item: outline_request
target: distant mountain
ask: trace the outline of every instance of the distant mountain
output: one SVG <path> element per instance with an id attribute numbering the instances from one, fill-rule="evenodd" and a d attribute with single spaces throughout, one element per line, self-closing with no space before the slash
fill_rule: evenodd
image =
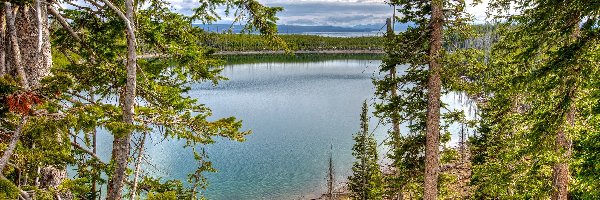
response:
<path id="1" fill-rule="evenodd" d="M 281 33 L 294 34 L 298 33 L 317 32 L 370 32 L 377 31 L 379 30 L 374 28 L 368 27 L 349 27 L 327 26 L 310 26 L 288 25 L 278 25 L 278 31 Z M 212 32 L 219 32 L 228 31 L 230 28 L 232 32 L 237 33 L 241 32 L 244 29 L 243 25 L 218 24 L 194 24 L 197 26 L 207 31 Z"/>
<path id="2" fill-rule="evenodd" d="M 374 29 L 377 31 L 382 30 L 380 31 L 385 31 L 386 27 L 385 28 L 385 24 L 367 24 L 365 25 L 359 25 L 353 26 L 353 28 L 362 29 Z M 394 27 L 395 31 L 400 32 L 405 31 L 409 26 L 413 26 L 415 24 L 413 23 L 395 23 Z"/>
<path id="3" fill-rule="evenodd" d="M 333 32 L 381 32 L 385 31 L 385 24 L 368 24 L 366 25 L 358 25 L 351 27 L 327 26 L 311 26 L 289 25 L 278 25 L 278 29 L 279 33 L 290 34 L 314 33 Z M 220 24 L 193 24 L 207 31 L 212 32 L 218 32 L 229 31 L 231 28 L 231 32 L 235 33 L 239 33 L 243 30 L 244 26 L 242 25 Z M 396 31 L 404 31 L 411 24 L 404 24 L 398 23 L 394 26 Z"/>
<path id="4" fill-rule="evenodd" d="M 378 29 L 372 28 L 366 28 L 348 27 L 326 26 L 307 26 L 287 25 L 279 25 L 277 30 L 281 33 L 297 33 L 318 32 L 369 32 L 378 31 Z"/>

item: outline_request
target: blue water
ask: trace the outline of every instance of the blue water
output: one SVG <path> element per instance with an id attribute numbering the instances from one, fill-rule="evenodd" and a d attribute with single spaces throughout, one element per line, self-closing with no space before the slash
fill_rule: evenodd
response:
<path id="1" fill-rule="evenodd" d="M 254 199 L 304 199 L 313 198 L 326 191 L 326 182 L 329 154 L 333 155 L 336 184 L 343 185 L 351 171 L 351 166 L 354 159 L 351 154 L 352 134 L 359 130 L 359 116 L 363 100 L 373 103 L 374 88 L 371 79 L 379 76 L 377 69 L 381 62 L 376 60 L 333 60 L 329 61 L 301 63 L 275 63 L 241 64 L 226 66 L 222 74 L 230 79 L 215 86 L 208 83 L 194 85 L 189 95 L 198 99 L 213 110 L 213 119 L 232 116 L 243 121 L 243 130 L 252 130 L 252 134 L 247 137 L 245 142 L 236 142 L 218 139 L 216 143 L 205 147 L 210 158 L 218 172 L 206 174 L 210 185 L 204 194 L 210 199 L 221 200 Z M 164 179 L 179 179 L 185 182 L 188 174 L 194 172 L 197 166 L 190 150 L 182 148 L 184 141 L 166 141 L 159 136 L 151 136 L 147 142 L 148 164 L 144 165 L 144 172 Z M 101 131 L 99 145 L 99 153 L 108 159 L 112 138 L 108 133 Z M 383 141 L 389 127 L 378 125 L 377 118 L 371 117 L 371 129 L 378 127 L 374 132 L 379 144 Z M 443 96 L 445 102 L 452 101 L 452 96 Z"/>
<path id="2" fill-rule="evenodd" d="M 222 74 L 230 79 L 215 86 L 205 84 L 195 85 L 189 95 L 197 98 L 213 110 L 215 118 L 234 116 L 243 121 L 243 130 L 253 130 L 244 143 L 222 140 L 213 145 L 206 146 L 211 161 L 218 172 L 206 174 L 210 185 L 205 195 L 210 199 L 289 199 L 308 198 L 325 191 L 328 160 L 332 143 L 336 178 L 338 183 L 343 182 L 349 174 L 353 160 L 351 149 L 353 143 L 352 134 L 359 130 L 359 118 L 362 102 L 372 98 L 374 90 L 371 80 L 381 61 L 338 60 L 332 61 L 305 63 L 274 63 L 246 64 L 227 66 Z M 151 147 L 148 152 L 157 169 L 153 173 L 158 176 L 173 178 L 186 179 L 186 174 L 192 172 L 197 168 L 188 150 L 182 150 L 179 143 L 170 142 Z M 377 123 L 373 117 L 373 126 Z M 380 129 L 382 134 L 387 130 Z"/>

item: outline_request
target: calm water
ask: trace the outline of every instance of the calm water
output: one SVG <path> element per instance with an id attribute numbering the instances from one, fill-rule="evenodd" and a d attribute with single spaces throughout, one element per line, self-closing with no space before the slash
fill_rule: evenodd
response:
<path id="1" fill-rule="evenodd" d="M 236 199 L 306 199 L 325 192 L 329 153 L 333 153 L 336 182 L 341 185 L 351 173 L 352 158 L 351 149 L 353 144 L 352 135 L 359 130 L 359 118 L 362 102 L 367 99 L 372 104 L 374 89 L 371 78 L 378 76 L 377 69 L 381 62 L 377 60 L 331 60 L 318 62 L 239 64 L 226 66 L 222 75 L 231 79 L 216 86 L 208 84 L 195 85 L 189 95 L 197 98 L 213 110 L 214 118 L 234 116 L 243 121 L 243 130 L 253 130 L 245 142 L 234 142 L 226 140 L 217 140 L 216 144 L 205 146 L 209 156 L 218 173 L 207 173 L 209 185 L 206 195 L 209 199 L 225 200 Z M 163 142 L 161 137 L 155 136 L 149 140 L 147 153 L 152 164 L 144 167 L 147 173 L 167 179 L 176 179 L 187 180 L 187 174 L 193 172 L 197 167 L 190 150 L 182 148 L 184 142 L 178 141 Z M 388 128 L 380 126 L 374 132 L 380 144 Z M 99 143 L 109 146 L 112 140 L 108 134 Z M 110 147 L 98 152 L 102 155 L 110 155 Z M 377 126 L 377 120 L 373 117 L 371 121 L 371 129 Z"/>
<path id="2" fill-rule="evenodd" d="M 196 85 L 190 95 L 198 98 L 213 110 L 215 117 L 223 117 L 234 116 L 243 121 L 243 129 L 253 131 L 244 143 L 220 140 L 214 145 L 207 146 L 207 151 L 214 166 L 220 172 L 207 174 L 210 184 L 206 194 L 211 199 L 296 199 L 311 196 L 325 191 L 328 160 L 332 143 L 336 178 L 341 182 L 349 175 L 352 161 L 351 148 L 353 143 L 352 134 L 359 130 L 359 117 L 362 101 L 371 99 L 374 89 L 371 80 L 381 61 L 349 60 L 339 60 L 309 63 L 270 63 L 233 65 L 225 68 L 223 75 L 231 79 L 221 83 L 215 87 L 209 84 Z M 195 162 L 188 152 L 171 143 L 153 146 L 148 151 L 157 167 L 156 175 L 185 179 L 186 174 L 195 170 Z"/>

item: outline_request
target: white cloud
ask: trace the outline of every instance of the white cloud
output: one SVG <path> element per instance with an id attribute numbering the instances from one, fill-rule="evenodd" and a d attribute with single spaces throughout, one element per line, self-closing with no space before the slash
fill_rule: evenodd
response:
<path id="1" fill-rule="evenodd" d="M 371 24 L 383 24 L 386 17 L 391 17 L 393 9 L 382 0 L 260 0 L 264 5 L 284 7 L 284 11 L 278 13 L 279 21 L 280 24 L 302 25 L 324 25 L 347 26 Z M 470 6 L 473 0 L 467 0 L 467 12 L 473 15 L 478 23 L 486 21 L 486 11 L 489 0 L 485 0 L 480 4 L 474 7 Z M 198 0 L 169 0 L 173 9 L 178 12 L 188 15 L 192 13 L 191 9 L 198 6 Z M 216 23 L 230 23 L 234 19 L 230 16 L 222 16 L 223 19 Z"/>
<path id="2" fill-rule="evenodd" d="M 486 13 L 488 5 L 489 0 L 482 0 L 482 3 L 480 3 L 474 6 L 472 6 L 473 0 L 467 0 L 466 2 L 467 6 L 466 8 L 466 12 L 474 16 L 476 22 L 480 23 L 486 21 L 487 18 Z"/>

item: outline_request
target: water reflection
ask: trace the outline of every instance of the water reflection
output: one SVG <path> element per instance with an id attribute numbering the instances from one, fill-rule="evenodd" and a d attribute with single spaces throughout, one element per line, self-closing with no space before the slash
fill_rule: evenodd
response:
<path id="1" fill-rule="evenodd" d="M 208 145 L 207 151 L 219 173 L 208 174 L 210 185 L 206 195 L 211 199 L 296 199 L 325 191 L 325 182 L 330 143 L 334 145 L 333 150 L 336 179 L 342 181 L 350 174 L 350 169 L 353 158 L 351 154 L 352 134 L 358 130 L 360 107 L 363 100 L 372 98 L 374 90 L 370 79 L 376 74 L 380 61 L 370 60 L 335 60 L 309 63 L 273 63 L 243 64 L 227 66 L 222 75 L 231 79 L 221 83 L 215 87 L 207 83 L 194 86 L 189 95 L 197 98 L 212 109 L 216 118 L 234 116 L 243 121 L 243 129 L 252 130 L 253 134 L 247 137 L 247 141 L 242 143 L 220 140 L 214 145 Z M 156 175 L 185 179 L 187 174 L 195 169 L 194 162 L 187 152 L 172 144 L 160 144 L 151 148 L 148 153 L 153 156 L 153 163 L 164 170 L 158 171 Z"/>
<path id="2" fill-rule="evenodd" d="M 207 174 L 210 186 L 205 195 L 210 199 L 290 199 L 309 198 L 324 192 L 331 143 L 333 150 L 336 180 L 342 183 L 351 172 L 351 165 L 354 159 L 351 154 L 352 134 L 359 130 L 359 117 L 362 101 L 369 100 L 372 104 L 374 89 L 371 78 L 378 76 L 378 67 L 382 61 L 374 60 L 332 60 L 318 62 L 238 64 L 225 67 L 222 75 L 231 79 L 214 86 L 209 83 L 194 85 L 189 95 L 198 99 L 213 110 L 214 119 L 233 116 L 243 120 L 243 129 L 254 131 L 243 143 L 217 139 L 216 145 L 207 145 L 206 149 L 214 166 L 220 172 Z M 166 179 L 174 179 L 187 180 L 187 174 L 195 171 L 197 166 L 189 149 L 183 149 L 183 141 L 164 141 L 155 135 L 148 143 L 149 165 L 143 166 L 149 174 Z M 389 127 L 378 125 L 377 118 L 371 117 L 371 128 L 378 127 L 375 133 L 378 143 L 382 142 Z M 454 95 L 447 95 L 442 98 L 454 108 L 464 109 L 465 105 Z M 112 139 L 106 132 L 101 132 L 100 146 L 110 147 Z M 99 150 L 100 155 L 110 155 L 110 148 Z M 380 154 L 385 154 L 385 149 L 381 148 Z M 453 137 L 453 144 L 457 142 L 457 137 Z"/>

